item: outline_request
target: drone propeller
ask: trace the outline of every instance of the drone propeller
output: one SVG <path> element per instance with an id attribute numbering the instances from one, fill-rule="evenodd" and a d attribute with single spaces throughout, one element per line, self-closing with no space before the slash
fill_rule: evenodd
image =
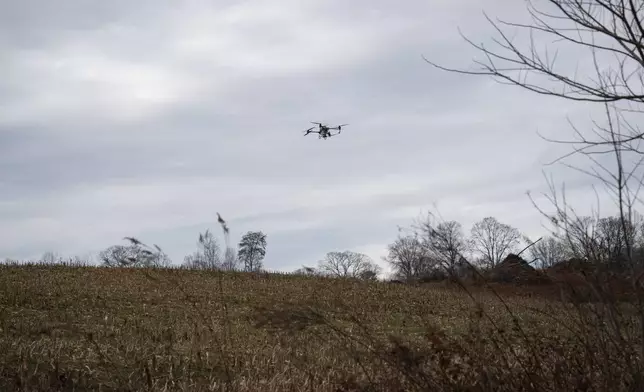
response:
<path id="1" fill-rule="evenodd" d="M 319 126 L 317 127 L 312 127 L 304 131 L 304 136 L 305 136 L 311 133 L 318 133 L 320 138 L 326 139 L 326 138 L 334 136 L 340 134 L 343 126 L 346 126 L 350 124 L 342 124 L 335 127 L 331 127 L 323 124 L 319 122 L 310 122 Z M 329 130 L 338 130 L 338 133 L 333 134 Z M 319 127 L 319 130 L 314 131 L 312 130 Z"/>
<path id="2" fill-rule="evenodd" d="M 331 128 L 327 125 L 322 124 L 324 123 L 314 122 L 312 122 L 310 123 L 317 124 L 319 129 L 321 130 L 325 130 L 325 129 L 327 130 Z"/>

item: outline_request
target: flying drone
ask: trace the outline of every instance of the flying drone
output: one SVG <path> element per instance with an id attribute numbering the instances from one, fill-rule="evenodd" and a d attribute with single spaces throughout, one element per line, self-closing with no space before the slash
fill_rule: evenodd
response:
<path id="1" fill-rule="evenodd" d="M 330 137 L 335 136 L 341 133 L 342 127 L 349 125 L 350 124 L 343 124 L 333 127 L 328 126 L 318 122 L 310 122 L 313 124 L 317 124 L 317 126 L 312 127 L 308 129 L 304 132 L 304 136 L 305 136 L 311 133 L 318 133 L 320 139 L 326 139 Z M 337 130 L 337 133 L 331 133 L 331 130 Z M 317 130 L 313 129 L 317 128 Z"/>

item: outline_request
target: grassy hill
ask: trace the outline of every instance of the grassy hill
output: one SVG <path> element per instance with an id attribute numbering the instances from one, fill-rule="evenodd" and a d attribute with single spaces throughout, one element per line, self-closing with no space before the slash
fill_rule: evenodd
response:
<path id="1" fill-rule="evenodd" d="M 573 390 L 580 385 L 598 386 L 613 377 L 612 391 L 629 380 L 629 373 L 623 371 L 626 359 L 617 356 L 608 363 L 599 363 L 596 357 L 622 351 L 607 347 L 589 350 L 589 342 L 603 343 L 577 327 L 586 324 L 579 310 L 555 301 L 512 295 L 500 296 L 480 289 L 469 293 L 456 286 L 440 285 L 416 286 L 326 278 L 269 274 L 227 273 L 181 270 L 28 265 L 0 267 L 0 390 L 119 390 L 190 391 L 213 390 L 265 391 L 288 390 L 327 391 L 372 390 Z"/>

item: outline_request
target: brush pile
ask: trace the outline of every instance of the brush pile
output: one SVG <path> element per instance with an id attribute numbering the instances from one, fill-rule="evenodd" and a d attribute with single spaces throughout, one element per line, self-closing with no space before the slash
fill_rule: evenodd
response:
<path id="1" fill-rule="evenodd" d="M 548 277 L 543 273 L 537 270 L 530 265 L 522 258 L 514 254 L 509 254 L 504 260 L 488 271 L 488 276 L 491 281 L 498 282 L 522 284 L 529 284 L 546 283 L 550 281 Z"/>

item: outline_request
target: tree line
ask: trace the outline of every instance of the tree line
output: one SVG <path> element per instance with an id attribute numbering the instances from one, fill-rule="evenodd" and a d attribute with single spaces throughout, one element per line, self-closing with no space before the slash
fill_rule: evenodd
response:
<path id="1" fill-rule="evenodd" d="M 586 216 L 566 219 L 566 225 L 563 230 L 554 231 L 549 235 L 533 240 L 511 225 L 499 221 L 494 217 L 485 217 L 473 225 L 468 237 L 459 221 L 438 221 L 433 214 L 428 213 L 422 218 L 417 220 L 391 243 L 387 247 L 387 255 L 382 259 L 392 270 L 394 279 L 401 280 L 426 279 L 444 279 L 449 276 L 467 274 L 472 267 L 480 269 L 493 269 L 509 255 L 528 247 L 522 257 L 536 268 L 548 268 L 562 261 L 573 259 L 587 260 L 605 264 L 619 264 L 628 259 L 629 245 L 637 260 L 644 260 L 644 220 L 639 214 L 625 226 L 619 216 L 600 217 Z M 211 230 L 198 234 L 196 251 L 185 256 L 181 266 L 190 269 L 258 272 L 264 270 L 263 261 L 266 255 L 267 235 L 261 231 L 248 231 L 242 237 L 236 249 L 227 246 L 224 250 Z M 295 274 L 375 280 L 382 274 L 383 268 L 366 254 L 345 250 L 328 252 L 314 267 L 304 266 L 294 271 Z M 170 267 L 173 261 L 156 245 L 150 247 L 131 237 L 126 237 L 128 244 L 111 246 L 98 253 L 98 259 L 102 265 L 110 267 Z M 52 252 L 46 252 L 41 258 L 43 262 L 53 263 L 61 259 Z"/>
<path id="2" fill-rule="evenodd" d="M 263 269 L 263 261 L 266 255 L 267 243 L 267 235 L 261 231 L 249 231 L 243 235 L 236 249 L 227 246 L 224 251 L 211 231 L 207 229 L 204 233 L 199 233 L 197 241 L 197 250 L 191 254 L 185 256 L 181 266 L 189 269 L 208 270 L 241 270 L 251 272 L 257 272 Z M 150 247 L 131 237 L 124 237 L 129 243 L 125 245 L 113 245 L 100 252 L 98 257 L 102 265 L 110 267 L 126 266 L 131 267 L 168 267 L 172 265 L 172 261 L 162 249 L 156 245 Z"/>
<path id="3" fill-rule="evenodd" d="M 438 221 L 428 212 L 427 217 L 414 224 L 407 234 L 398 236 L 388 247 L 388 254 L 384 259 L 392 268 L 395 278 L 404 280 L 428 278 L 444 278 L 448 276 L 466 274 L 472 267 L 480 269 L 494 269 L 510 254 L 522 253 L 521 257 L 536 268 L 549 268 L 558 263 L 572 259 L 614 266 L 621 266 L 629 260 L 644 261 L 644 222 L 639 215 L 627 224 L 618 216 L 601 217 L 595 216 L 582 216 L 566 219 L 567 225 L 561 230 L 553 230 L 549 235 L 533 240 L 510 225 L 500 222 L 495 217 L 486 217 L 474 224 L 467 237 L 462 226 L 458 221 Z"/>

